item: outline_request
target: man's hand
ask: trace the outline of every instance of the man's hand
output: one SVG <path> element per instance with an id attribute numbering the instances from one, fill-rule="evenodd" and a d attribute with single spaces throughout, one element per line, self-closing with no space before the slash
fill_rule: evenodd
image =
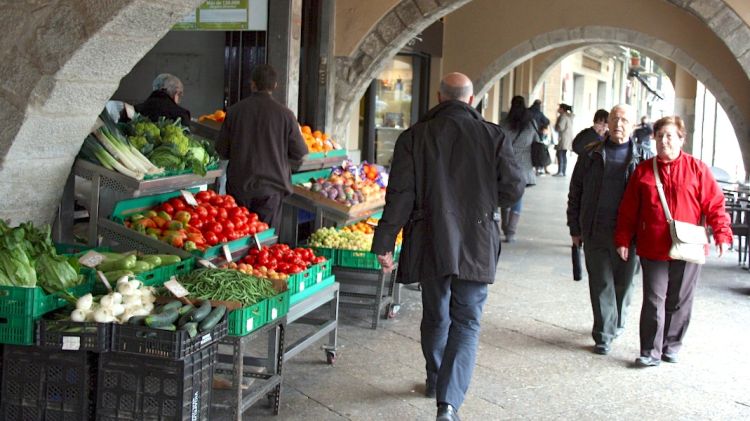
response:
<path id="1" fill-rule="evenodd" d="M 394 265 L 392 252 L 388 252 L 383 255 L 378 255 L 377 258 L 379 262 L 382 267 L 382 271 L 387 274 L 392 272 L 394 268 Z"/>
<path id="2" fill-rule="evenodd" d="M 580 236 L 571 236 L 572 242 L 573 245 L 579 247 L 582 245 L 582 237 Z"/>
<path id="3" fill-rule="evenodd" d="M 617 250 L 618 255 L 620 256 L 623 261 L 628 261 L 629 253 L 629 249 L 626 247 L 618 247 Z"/>

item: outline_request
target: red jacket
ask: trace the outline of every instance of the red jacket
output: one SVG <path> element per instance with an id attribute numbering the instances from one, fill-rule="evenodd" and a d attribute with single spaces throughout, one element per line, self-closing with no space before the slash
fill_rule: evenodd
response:
<path id="1" fill-rule="evenodd" d="M 667 203 L 674 219 L 699 225 L 702 215 L 706 215 L 706 222 L 713 228 L 715 243 L 731 244 L 733 236 L 730 225 L 730 219 L 725 209 L 723 194 L 708 167 L 701 161 L 684 152 L 672 162 L 657 161 Z M 669 260 L 668 253 L 672 243 L 669 228 L 656 187 L 652 160 L 657 157 L 642 162 L 631 177 L 620 205 L 614 242 L 617 247 L 628 247 L 634 237 L 636 241 L 636 253 L 645 259 L 665 261 Z"/>

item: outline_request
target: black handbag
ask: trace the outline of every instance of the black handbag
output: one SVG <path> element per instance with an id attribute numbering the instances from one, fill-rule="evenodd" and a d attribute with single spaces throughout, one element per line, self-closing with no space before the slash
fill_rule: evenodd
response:
<path id="1" fill-rule="evenodd" d="M 551 158 L 548 151 L 547 146 L 542 143 L 543 142 L 533 141 L 531 145 L 531 153 L 532 165 L 535 167 L 544 167 L 551 164 Z"/>

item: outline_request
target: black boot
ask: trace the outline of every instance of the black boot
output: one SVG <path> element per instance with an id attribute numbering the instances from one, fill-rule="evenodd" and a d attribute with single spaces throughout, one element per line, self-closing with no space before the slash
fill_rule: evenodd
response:
<path id="1" fill-rule="evenodd" d="M 508 243 L 512 243 L 516 241 L 515 237 L 517 228 L 520 218 L 520 213 L 510 211 L 507 220 L 508 221 L 504 232 L 506 236 L 504 241 Z"/>
<path id="2" fill-rule="evenodd" d="M 503 234 L 507 235 L 508 223 L 509 223 L 510 215 L 510 208 L 501 208 L 501 229 L 503 233 Z"/>
<path id="3" fill-rule="evenodd" d="M 438 406 L 436 421 L 461 421 L 457 414 L 457 410 L 451 405 L 446 403 L 439 403 Z"/>

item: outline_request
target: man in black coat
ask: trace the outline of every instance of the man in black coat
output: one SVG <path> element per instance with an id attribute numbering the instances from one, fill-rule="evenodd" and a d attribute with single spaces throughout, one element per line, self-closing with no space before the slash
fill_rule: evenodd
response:
<path id="1" fill-rule="evenodd" d="M 633 289 L 633 277 L 636 267 L 636 258 L 625 261 L 619 258 L 613 239 L 619 205 L 630 177 L 638 164 L 652 156 L 651 152 L 630 139 L 634 117 L 632 107 L 622 104 L 614 107 L 609 114 L 608 120 L 609 132 L 603 141 L 590 144 L 580 154 L 570 181 L 567 211 L 567 222 L 573 245 L 583 246 L 588 278 L 593 317 L 592 337 L 596 343 L 592 351 L 603 356 L 610 352 L 612 341 L 623 331 Z M 634 245 L 629 252 L 634 255 Z"/>
<path id="2" fill-rule="evenodd" d="M 497 262 L 500 252 L 500 239 L 498 206 L 509 207 L 522 196 L 525 185 L 521 170 L 515 161 L 512 145 L 499 126 L 486 122 L 470 104 L 473 98 L 473 87 L 468 77 L 459 73 L 450 73 L 442 80 L 438 97 L 440 104 L 433 108 L 416 124 L 401 134 L 396 142 L 383 215 L 376 230 L 372 247 L 386 273 L 394 269 L 392 254 L 397 233 L 403 227 L 403 242 L 397 279 L 401 283 L 421 282 L 423 310 L 421 341 L 426 364 L 426 393 L 428 397 L 436 396 L 438 405 L 438 420 L 455 420 L 468 388 L 474 367 L 483 306 L 487 297 L 487 285 L 494 282 Z"/>
<path id="3" fill-rule="evenodd" d="M 143 103 L 139 104 L 134 107 L 137 112 L 155 122 L 161 117 L 171 120 L 176 120 L 179 118 L 182 126 L 189 126 L 190 122 L 190 114 L 188 110 L 178 105 L 182 98 L 184 88 L 180 79 L 173 75 L 164 73 L 157 76 L 153 82 L 153 91 L 150 95 Z"/>
<path id="4" fill-rule="evenodd" d="M 236 198 L 238 203 L 258 214 L 260 219 L 278 232 L 280 230 L 283 199 L 292 193 L 291 171 L 299 167 L 302 159 L 308 152 L 297 121 L 292 111 L 274 99 L 271 94 L 277 86 L 277 74 L 272 66 L 264 64 L 255 67 L 251 74 L 252 94 L 228 109 L 216 146 L 217 152 L 224 158 L 229 160 L 227 171 L 227 192 Z"/>

